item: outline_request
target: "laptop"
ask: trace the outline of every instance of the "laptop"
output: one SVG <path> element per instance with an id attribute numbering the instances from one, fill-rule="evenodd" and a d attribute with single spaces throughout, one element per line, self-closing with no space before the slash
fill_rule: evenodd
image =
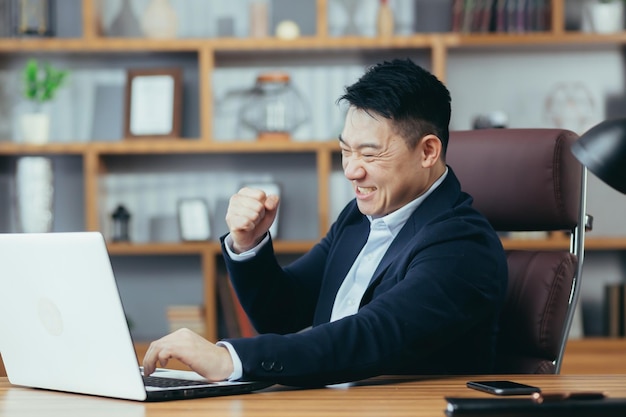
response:
<path id="1" fill-rule="evenodd" d="M 157 401 L 248 393 L 270 386 L 269 382 L 249 381 L 208 382 L 195 372 L 159 369 L 149 377 L 143 377 L 134 348 L 103 236 L 97 232 L 77 232 L 73 233 L 36 233 L 0 234 L 0 350 L 9 381 L 14 385 L 140 401 Z M 155 380 L 158 385 L 146 384 L 145 379 Z"/>

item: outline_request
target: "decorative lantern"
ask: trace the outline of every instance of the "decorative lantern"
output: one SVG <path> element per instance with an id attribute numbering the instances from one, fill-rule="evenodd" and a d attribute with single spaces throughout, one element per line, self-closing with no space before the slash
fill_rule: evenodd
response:
<path id="1" fill-rule="evenodd" d="M 257 78 L 255 86 L 249 91 L 247 100 L 241 108 L 239 117 L 242 124 L 255 130 L 260 140 L 288 140 L 293 131 L 306 121 L 308 117 L 308 111 L 306 103 L 291 82 L 289 74 L 280 72 L 261 73 Z"/>
<path id="2" fill-rule="evenodd" d="M 130 241 L 129 230 L 129 225 L 131 216 L 129 212 L 123 205 L 119 205 L 116 209 L 111 216 L 113 221 L 113 233 L 112 240 L 116 242 L 125 242 Z"/>

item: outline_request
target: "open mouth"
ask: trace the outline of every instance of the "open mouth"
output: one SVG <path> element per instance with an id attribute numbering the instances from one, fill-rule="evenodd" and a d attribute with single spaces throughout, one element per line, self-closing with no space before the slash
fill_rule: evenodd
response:
<path id="1" fill-rule="evenodd" d="M 358 194 L 362 195 L 366 195 L 370 194 L 376 190 L 376 188 L 374 187 L 358 187 L 357 185 L 356 189 Z"/>

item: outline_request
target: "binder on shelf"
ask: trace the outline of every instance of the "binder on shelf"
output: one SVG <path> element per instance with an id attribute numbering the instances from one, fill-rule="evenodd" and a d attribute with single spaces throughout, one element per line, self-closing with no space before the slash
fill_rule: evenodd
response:
<path id="1" fill-rule="evenodd" d="M 227 279 L 229 286 L 231 297 L 233 301 L 235 312 L 239 327 L 239 332 L 241 337 L 252 337 L 258 334 L 252 325 L 246 313 L 238 299 L 238 297 L 229 279 Z"/>
<path id="2" fill-rule="evenodd" d="M 452 8 L 452 32 L 461 32 L 463 23 L 463 18 L 465 6 L 465 0 L 454 0 Z"/>
<path id="3" fill-rule="evenodd" d="M 206 326 L 203 307 L 199 305 L 169 305 L 166 313 L 170 332 L 183 328 L 187 328 L 203 336 L 206 336 Z"/>
<path id="4" fill-rule="evenodd" d="M 622 283 L 612 283 L 605 286 L 605 299 L 604 303 L 605 309 L 605 335 L 609 337 L 626 337 L 626 284 Z"/>
<path id="5" fill-rule="evenodd" d="M 218 305 L 220 314 L 219 320 L 221 324 L 222 332 L 217 336 L 220 338 L 233 338 L 241 336 L 233 299 L 230 288 L 230 283 L 227 275 L 220 273 L 217 276 Z"/>
<path id="6" fill-rule="evenodd" d="M 241 337 L 252 337 L 258 334 L 255 330 L 243 308 L 240 303 L 228 276 L 225 274 L 219 274 L 217 278 L 218 296 L 218 303 L 221 314 L 220 321 L 222 325 L 223 331 L 220 337 L 228 337 L 232 338 Z"/>

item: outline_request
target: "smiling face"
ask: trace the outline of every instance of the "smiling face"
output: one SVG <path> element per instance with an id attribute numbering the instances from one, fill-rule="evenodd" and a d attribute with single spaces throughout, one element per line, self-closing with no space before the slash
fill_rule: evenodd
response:
<path id="1" fill-rule="evenodd" d="M 344 175 L 352 183 L 359 209 L 363 214 L 380 217 L 399 209 L 425 192 L 445 171 L 445 163 L 440 160 L 441 148 L 441 141 L 435 135 L 425 135 L 413 149 L 408 147 L 404 139 L 392 130 L 392 121 L 381 116 L 373 116 L 364 111 L 351 106 L 348 111 L 344 127 L 340 137 Z"/>

